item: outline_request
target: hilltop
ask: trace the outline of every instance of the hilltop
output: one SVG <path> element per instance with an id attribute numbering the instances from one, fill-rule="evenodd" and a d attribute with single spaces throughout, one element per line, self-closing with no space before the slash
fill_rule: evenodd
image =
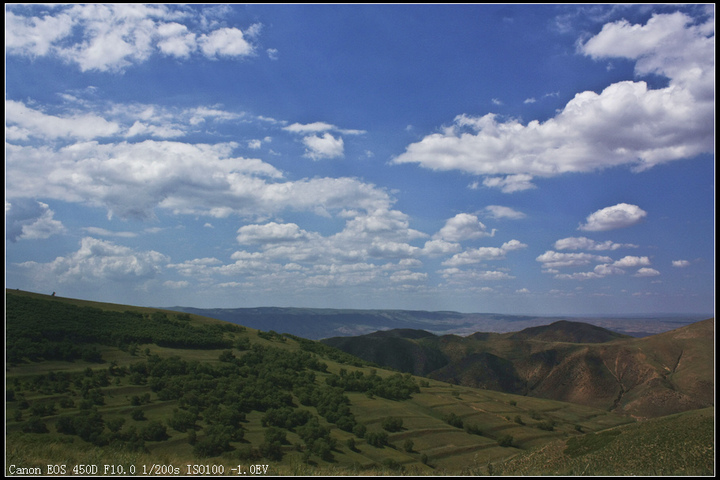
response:
<path id="1" fill-rule="evenodd" d="M 636 424 L 632 418 L 583 405 L 460 386 L 387 370 L 323 344 L 292 335 L 254 329 L 199 316 L 166 310 L 91 302 L 6 290 L 6 320 L 8 355 L 6 366 L 6 465 L 33 465 L 63 464 L 71 474 L 78 465 L 112 465 L 115 473 L 179 474 L 198 473 L 185 471 L 188 464 L 215 469 L 203 473 L 230 474 L 237 466 L 264 465 L 272 475 L 441 474 L 483 474 L 515 468 L 508 462 L 519 455 L 544 452 L 557 442 L 565 442 Z M 683 448 L 702 452 L 701 458 L 689 457 L 673 464 L 673 470 L 705 472 L 714 450 L 705 433 L 709 416 L 699 419 L 698 435 L 683 443 Z M 414 330 L 400 333 L 422 342 L 433 337 Z M 633 466 L 622 473 L 641 474 L 651 472 L 646 467 Z M 652 452 L 646 457 L 650 465 L 657 461 Z M 681 360 L 675 371 L 681 372 L 686 364 Z M 377 337 L 393 336 L 386 331 Z"/>
<path id="2" fill-rule="evenodd" d="M 396 369 L 460 385 L 565 401 L 611 410 L 643 418 L 660 416 L 714 405 L 714 319 L 709 319 L 663 333 L 638 339 L 580 322 L 560 321 L 511 333 L 477 333 L 467 336 L 422 334 L 415 331 L 408 335 L 399 330 L 355 337 L 338 337 L 322 340 L 327 344 L 367 360 Z"/>

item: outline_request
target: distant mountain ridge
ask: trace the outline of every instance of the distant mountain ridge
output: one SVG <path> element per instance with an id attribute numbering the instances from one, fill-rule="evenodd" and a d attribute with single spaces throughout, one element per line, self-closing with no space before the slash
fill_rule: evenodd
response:
<path id="1" fill-rule="evenodd" d="M 280 333 L 287 333 L 314 340 L 339 336 L 355 336 L 383 330 L 402 329 L 420 329 L 439 335 L 447 334 L 468 335 L 478 332 L 517 332 L 526 328 L 545 325 L 558 321 L 578 321 L 636 337 L 651 335 L 674 329 L 708 317 L 694 314 L 673 316 L 588 317 L 513 315 L 486 313 L 464 313 L 448 311 L 399 310 L 395 309 L 381 310 L 267 307 L 247 308 L 200 308 L 176 306 L 167 309 L 205 316 L 266 331 L 273 330 Z"/>
<path id="2" fill-rule="evenodd" d="M 439 336 L 412 330 L 396 330 L 355 337 L 334 337 L 322 342 L 379 365 L 460 385 L 570 402 L 627 413 L 637 417 L 654 417 L 714 405 L 714 319 L 710 319 L 646 338 L 634 338 L 581 322 L 558 321 L 546 326 L 532 327 L 514 333 L 478 333 L 465 337 L 454 335 Z"/>

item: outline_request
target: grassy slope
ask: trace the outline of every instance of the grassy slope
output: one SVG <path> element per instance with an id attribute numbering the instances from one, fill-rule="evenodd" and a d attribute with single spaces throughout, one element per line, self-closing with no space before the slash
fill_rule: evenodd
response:
<path id="1" fill-rule="evenodd" d="M 283 460 L 279 462 L 262 459 L 240 460 L 235 450 L 209 459 L 194 458 L 186 434 L 168 428 L 169 440 L 146 443 L 150 453 L 138 453 L 115 449 L 111 446 L 97 447 L 76 437 L 55 433 L 55 423 L 59 415 L 77 412 L 72 408 L 58 408 L 56 414 L 43 417 L 50 434 L 21 433 L 22 422 L 13 420 L 19 405 L 17 401 L 6 402 L 6 465 L 41 466 L 52 463 L 72 465 L 80 464 L 136 466 L 139 474 L 143 465 L 161 464 L 182 467 L 189 463 L 224 466 L 226 473 L 239 464 L 269 464 L 271 474 L 308 474 L 397 473 L 392 467 L 400 465 L 406 473 L 427 474 L 471 474 L 481 472 L 489 463 L 498 465 L 514 456 L 552 445 L 557 441 L 584 437 L 580 432 L 597 432 L 631 422 L 628 418 L 614 415 L 602 410 L 560 402 L 455 386 L 428 379 L 424 387 L 408 401 L 393 401 L 358 393 L 347 393 L 355 417 L 372 432 L 380 432 L 382 418 L 395 415 L 403 420 L 403 430 L 389 434 L 390 447 L 376 448 L 349 433 L 333 428 L 331 434 L 338 442 L 331 463 L 313 456 L 307 465 L 296 448 L 303 441 L 294 433 L 288 431 Z M 127 415 L 130 410 L 128 399 L 134 395 L 151 394 L 151 402 L 144 407 L 147 419 L 166 422 L 178 402 L 158 400 L 149 387 L 131 384 L 124 378 L 102 389 L 107 402 L 98 408 L 105 418 Z M 20 364 L 6 368 L 8 386 L 17 378 L 25 380 L 49 372 L 82 372 L 89 367 L 95 370 L 107 369 L 107 364 L 94 364 L 77 360 L 73 362 L 54 361 Z M 216 363 L 221 350 L 184 350 L 164 348 L 152 344 L 139 346 L 165 358 L 176 354 L 185 359 Z M 235 444 L 239 448 L 248 443 L 257 445 L 262 442 L 265 430 L 260 423 L 261 413 L 252 411 L 244 424 L 246 442 Z M 9 291 L 5 294 L 29 295 L 37 298 L 119 311 L 135 310 L 148 314 L 156 309 L 94 303 Z M 114 347 L 100 346 L 105 362 L 115 361 L 119 367 L 142 359 Z M 257 330 L 247 329 L 243 333 L 251 342 L 299 351 L 299 344 L 291 339 L 281 342 L 259 338 Z M 325 377 L 342 369 L 370 371 L 369 367 L 352 367 L 324 358 L 329 374 L 318 374 L 318 383 L 323 383 Z M 473 425 L 482 435 L 472 434 L 447 424 L 442 418 L 451 413 L 461 418 L 465 426 Z M 25 396 L 31 404 L 58 400 L 58 395 L 34 393 Z M 191 315 L 191 322 L 196 325 L 223 322 Z M 513 446 L 501 447 L 497 441 L 507 434 L 513 437 Z M 403 449 L 408 438 L 415 444 L 409 453 Z M 356 448 L 352 451 L 345 442 L 350 438 L 355 438 Z M 554 423 L 553 430 L 537 428 L 550 422 Z M 378 369 L 378 375 L 388 376 L 394 373 Z M 139 428 L 144 423 L 128 420 L 126 426 L 136 423 Z M 427 455 L 427 466 L 422 463 L 422 455 Z M 632 469 L 623 473 L 642 473 Z M 243 353 L 234 349 L 234 355 Z M 321 417 L 321 424 L 328 425 Z"/>
<path id="2" fill-rule="evenodd" d="M 496 474 L 513 475 L 591 475 L 596 476 L 627 475 L 629 471 L 636 475 L 714 475 L 714 408 L 705 408 L 645 421 L 576 438 L 549 443 L 537 451 L 525 453 L 507 461 L 496 464 L 494 470 Z"/>

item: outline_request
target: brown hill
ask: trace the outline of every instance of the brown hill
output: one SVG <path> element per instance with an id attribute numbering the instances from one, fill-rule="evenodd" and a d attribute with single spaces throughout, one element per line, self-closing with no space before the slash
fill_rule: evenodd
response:
<path id="1" fill-rule="evenodd" d="M 549 342 L 597 343 L 602 343 L 622 338 L 632 338 L 627 335 L 620 334 L 597 326 L 580 322 L 574 322 L 562 320 L 548 325 L 527 328 L 519 332 L 511 334 L 509 338 L 516 340 L 537 340 Z"/>
<path id="2" fill-rule="evenodd" d="M 624 336 L 589 324 L 564 321 L 507 334 L 477 333 L 467 337 L 422 335 L 415 331 L 406 338 L 401 331 L 385 332 L 381 335 L 324 340 L 329 344 L 370 361 L 404 371 L 462 385 L 570 402 L 622 412 L 639 418 L 655 417 L 710 406 L 714 404 L 714 319 L 709 319 L 671 331 L 641 339 Z"/>

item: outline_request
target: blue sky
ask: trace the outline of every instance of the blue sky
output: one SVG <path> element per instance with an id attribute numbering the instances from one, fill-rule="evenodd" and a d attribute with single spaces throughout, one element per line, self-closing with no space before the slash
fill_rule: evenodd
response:
<path id="1" fill-rule="evenodd" d="M 709 313 L 714 311 L 715 227 L 715 82 L 714 5 L 214 5 L 6 5 L 6 286 L 99 301 L 155 306 L 234 307 L 273 306 L 418 309 L 541 314 Z"/>

